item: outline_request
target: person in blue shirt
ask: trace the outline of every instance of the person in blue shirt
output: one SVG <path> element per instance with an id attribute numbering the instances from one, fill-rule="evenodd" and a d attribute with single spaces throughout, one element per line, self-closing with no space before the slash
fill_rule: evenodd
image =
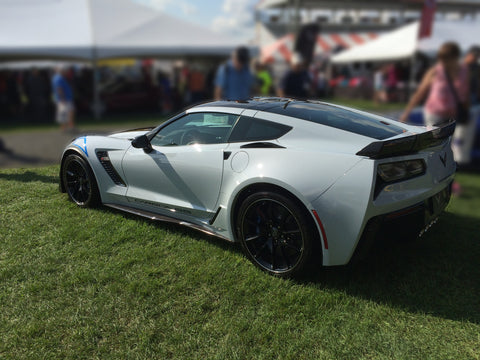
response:
<path id="1" fill-rule="evenodd" d="M 73 130 L 75 126 L 74 117 L 74 112 L 73 93 L 72 89 L 70 85 L 65 77 L 65 68 L 58 67 L 52 79 L 52 89 L 56 106 L 56 120 L 60 125 L 62 131 Z"/>
<path id="2" fill-rule="evenodd" d="M 214 96 L 216 100 L 246 100 L 250 98 L 255 79 L 249 68 L 249 50 L 245 47 L 239 47 L 233 52 L 230 60 L 226 63 L 220 66 L 216 74 Z"/>

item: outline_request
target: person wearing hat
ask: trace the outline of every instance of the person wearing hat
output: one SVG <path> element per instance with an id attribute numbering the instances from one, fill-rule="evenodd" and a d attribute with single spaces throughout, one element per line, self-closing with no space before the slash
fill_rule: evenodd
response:
<path id="1" fill-rule="evenodd" d="M 214 96 L 216 100 L 246 100 L 251 97 L 252 88 L 254 84 L 254 77 L 249 68 L 249 50 L 245 47 L 239 47 L 233 52 L 230 60 L 226 63 L 220 66 L 216 74 Z"/>
<path id="2" fill-rule="evenodd" d="M 285 74 L 281 81 L 280 86 L 277 92 L 279 97 L 290 97 L 300 99 L 307 99 L 311 92 L 311 79 L 307 71 L 305 70 L 302 58 L 298 53 L 294 53 L 291 58 L 290 63 L 291 68 Z"/>

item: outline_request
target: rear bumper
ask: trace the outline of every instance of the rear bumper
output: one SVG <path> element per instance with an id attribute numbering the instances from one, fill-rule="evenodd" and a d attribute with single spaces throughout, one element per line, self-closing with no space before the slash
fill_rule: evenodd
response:
<path id="1" fill-rule="evenodd" d="M 436 220 L 438 216 L 445 208 L 448 204 L 451 196 L 452 181 L 446 187 L 429 198 L 412 206 L 389 213 L 376 216 L 370 219 L 365 227 L 360 240 L 356 248 L 353 258 L 364 258 L 367 254 L 372 246 L 378 241 L 393 239 L 402 241 L 414 239 L 423 235 Z"/>

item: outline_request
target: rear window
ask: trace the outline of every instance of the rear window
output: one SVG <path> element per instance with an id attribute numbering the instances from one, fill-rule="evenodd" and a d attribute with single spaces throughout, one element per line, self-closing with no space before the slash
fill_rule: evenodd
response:
<path id="1" fill-rule="evenodd" d="M 241 116 L 230 135 L 229 142 L 263 141 L 276 139 L 282 136 L 292 129 L 290 126 L 264 120 L 243 116 Z"/>
<path id="2" fill-rule="evenodd" d="M 321 104 L 300 102 L 292 102 L 285 108 L 281 107 L 270 109 L 268 111 L 309 121 L 351 132 L 357 134 L 381 140 L 395 136 L 406 131 L 402 128 L 395 125 L 386 119 L 372 114 L 363 114 L 325 104 Z"/>

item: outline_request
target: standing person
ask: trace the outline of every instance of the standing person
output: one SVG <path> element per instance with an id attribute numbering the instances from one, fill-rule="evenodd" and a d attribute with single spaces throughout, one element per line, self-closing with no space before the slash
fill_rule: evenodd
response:
<path id="1" fill-rule="evenodd" d="M 249 68 L 249 50 L 245 47 L 239 47 L 233 52 L 230 60 L 226 63 L 220 66 L 216 75 L 214 96 L 216 100 L 246 100 L 250 98 L 255 79 Z"/>
<path id="2" fill-rule="evenodd" d="M 188 90 L 190 94 L 190 103 L 195 104 L 202 102 L 205 98 L 205 77 L 204 73 L 200 70 L 198 66 L 194 66 L 189 73 L 187 81 L 188 81 Z"/>
<path id="3" fill-rule="evenodd" d="M 28 98 L 29 103 L 30 107 L 30 115 L 33 120 L 38 121 L 47 121 L 50 89 L 48 77 L 49 76 L 45 77 L 40 70 L 36 68 L 32 68 L 30 74 L 26 77 L 25 82 L 25 92 Z"/>
<path id="4" fill-rule="evenodd" d="M 387 102 L 394 101 L 397 99 L 398 93 L 397 95 L 398 77 L 397 68 L 395 64 L 391 64 L 386 67 L 385 74 L 386 96 L 386 98 Z"/>
<path id="5" fill-rule="evenodd" d="M 269 96 L 273 84 L 273 80 L 271 75 L 267 68 L 264 64 L 259 61 L 255 61 L 255 71 L 256 79 L 258 83 L 259 93 L 262 96 Z"/>
<path id="6" fill-rule="evenodd" d="M 406 122 L 411 111 L 424 97 L 428 95 L 424 108 L 424 122 L 428 129 L 434 126 L 441 126 L 447 123 L 453 118 L 457 118 L 457 123 L 461 123 L 469 119 L 462 119 L 461 107 L 468 108 L 469 104 L 469 85 L 468 80 L 469 76 L 467 67 L 463 64 L 459 62 L 460 52 L 459 46 L 453 42 L 446 42 L 440 48 L 438 54 L 438 62 L 431 68 L 427 72 L 424 76 L 419 87 L 410 100 L 405 110 L 401 116 L 399 121 Z M 458 195 L 461 191 L 460 185 L 454 181 L 452 188 L 453 193 Z M 455 156 L 456 151 L 455 146 L 456 140 L 459 136 L 457 128 L 453 136 L 452 147 Z"/>
<path id="7" fill-rule="evenodd" d="M 312 89 L 313 95 L 314 97 L 322 99 L 326 97 L 328 93 L 328 80 L 326 74 L 324 70 L 321 66 L 318 66 L 313 69 L 312 73 L 313 83 Z"/>
<path id="8" fill-rule="evenodd" d="M 480 113 L 480 66 L 478 62 L 480 57 L 480 47 L 472 47 L 465 56 L 464 61 L 465 66 L 468 68 L 469 76 L 468 84 L 469 90 L 470 112 L 470 116 L 467 122 L 464 124 L 457 123 L 454 140 L 453 149 L 455 159 L 460 166 L 467 165 L 471 162 L 471 151 L 475 134 L 476 121 Z"/>
<path id="9" fill-rule="evenodd" d="M 74 120 L 74 115 L 73 92 L 71 87 L 65 77 L 66 73 L 64 68 L 58 67 L 52 79 L 52 90 L 54 95 L 54 99 L 56 104 L 56 120 L 60 125 L 62 131 L 73 130 L 75 125 Z"/>
<path id="10" fill-rule="evenodd" d="M 427 95 L 427 99 L 424 108 L 424 119 L 425 125 L 429 128 L 436 126 L 441 126 L 457 116 L 457 105 L 468 106 L 469 102 L 468 95 L 468 71 L 467 67 L 459 62 L 460 53 L 460 49 L 456 43 L 452 42 L 447 42 L 442 45 L 438 53 L 438 62 L 426 72 L 417 90 L 411 98 L 406 108 L 400 118 L 400 121 L 406 122 L 412 109 L 419 104 Z"/>
<path id="11" fill-rule="evenodd" d="M 286 73 L 281 81 L 280 86 L 278 90 L 278 96 L 283 97 L 290 97 L 300 99 L 306 99 L 310 95 L 311 91 L 311 81 L 310 77 L 308 73 L 304 68 L 303 61 L 299 54 L 295 53 L 292 57 L 290 63 L 291 67 Z"/>
<path id="12" fill-rule="evenodd" d="M 386 103 L 387 101 L 387 97 L 385 79 L 385 68 L 384 66 L 380 66 L 375 72 L 373 81 L 374 87 L 374 100 L 375 104 Z"/>

